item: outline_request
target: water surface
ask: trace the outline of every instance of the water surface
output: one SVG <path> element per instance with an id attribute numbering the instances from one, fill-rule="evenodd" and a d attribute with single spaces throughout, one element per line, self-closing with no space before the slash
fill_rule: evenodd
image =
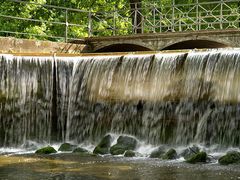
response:
<path id="1" fill-rule="evenodd" d="M 196 179 L 194 180 L 207 179 L 219 180 L 230 179 L 240 179 L 240 165 L 221 166 L 215 163 L 211 164 L 194 164 L 194 165 L 179 161 L 163 161 L 158 159 L 142 158 L 134 158 L 114 157 L 110 156 L 106 157 L 83 157 L 78 154 L 65 153 L 49 155 L 43 155 L 41 156 L 33 154 L 11 155 L 0 155 L 0 175 L 1 179 L 82 179 L 86 180 L 99 179 L 132 179 L 147 180 L 152 179 L 173 180 L 171 179 L 189 180 Z"/>

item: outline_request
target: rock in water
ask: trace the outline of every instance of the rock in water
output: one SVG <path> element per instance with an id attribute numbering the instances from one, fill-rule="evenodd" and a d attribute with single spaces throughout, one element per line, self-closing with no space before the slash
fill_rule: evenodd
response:
<path id="1" fill-rule="evenodd" d="M 173 149 L 169 149 L 162 157 L 162 159 L 168 160 L 175 159 L 177 158 L 177 154 L 176 150 L 172 148 Z"/>
<path id="2" fill-rule="evenodd" d="M 159 147 L 151 152 L 150 157 L 151 158 L 162 158 L 162 157 L 165 152 L 165 148 L 163 146 L 159 146 Z"/>
<path id="3" fill-rule="evenodd" d="M 240 163 L 240 152 L 234 151 L 230 151 L 232 152 L 229 152 L 225 155 L 219 158 L 218 162 L 222 165 L 226 165 L 236 163 Z"/>
<path id="4" fill-rule="evenodd" d="M 117 141 L 117 144 L 116 144 L 110 148 L 110 152 L 113 156 L 114 155 L 124 154 L 125 151 L 130 150 L 134 150 L 136 148 L 137 144 L 137 140 L 135 138 L 128 136 L 120 136 Z"/>
<path id="5" fill-rule="evenodd" d="M 88 153 L 88 150 L 85 149 L 80 147 L 78 147 L 74 149 L 73 152 L 74 153 Z"/>
<path id="6" fill-rule="evenodd" d="M 39 149 L 34 153 L 38 154 L 47 154 L 56 153 L 57 152 L 53 147 L 49 146 L 45 147 L 42 147 L 44 148 Z"/>
<path id="7" fill-rule="evenodd" d="M 61 152 L 68 151 L 73 151 L 74 148 L 76 148 L 76 145 L 73 145 L 69 143 L 65 143 L 61 144 L 61 145 L 58 150 L 59 151 L 63 151 Z"/>
<path id="8" fill-rule="evenodd" d="M 113 137 L 112 139 L 111 135 L 108 135 L 104 136 L 102 140 L 100 142 L 95 148 L 93 152 L 95 154 L 103 154 L 101 155 L 105 154 L 109 154 L 109 152 L 111 144 Z"/>
<path id="9" fill-rule="evenodd" d="M 75 152 L 78 156 L 87 157 L 97 156 L 97 155 L 90 152 L 88 150 L 81 147 L 78 147 L 74 149 L 73 152 L 74 154 Z"/>
<path id="10" fill-rule="evenodd" d="M 135 152 L 131 150 L 127 150 L 124 155 L 126 157 L 134 157 L 135 156 Z"/>
<path id="11" fill-rule="evenodd" d="M 198 153 L 197 153 L 193 155 L 189 158 L 187 160 L 188 163 L 192 163 L 192 164 L 200 162 L 206 162 L 207 160 L 207 156 L 206 152 L 200 152 Z"/>
<path id="12" fill-rule="evenodd" d="M 185 160 L 189 159 L 190 157 L 200 152 L 200 148 L 195 145 L 192 146 L 187 148 L 188 149 L 182 150 L 184 151 L 180 153 L 180 156 L 184 157 Z"/>

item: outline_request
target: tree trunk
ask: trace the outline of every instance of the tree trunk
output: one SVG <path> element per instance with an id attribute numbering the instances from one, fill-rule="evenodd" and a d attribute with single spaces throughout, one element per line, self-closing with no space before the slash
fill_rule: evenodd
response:
<path id="1" fill-rule="evenodd" d="M 129 0 L 131 11 L 132 24 L 133 28 L 133 32 L 136 33 L 142 33 L 142 22 L 141 7 L 141 0 Z"/>

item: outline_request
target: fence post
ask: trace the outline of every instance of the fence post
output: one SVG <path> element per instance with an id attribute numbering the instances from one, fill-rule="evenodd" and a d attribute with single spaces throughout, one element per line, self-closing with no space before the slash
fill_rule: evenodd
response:
<path id="1" fill-rule="evenodd" d="M 159 18 L 159 31 L 161 34 L 162 30 L 162 18 L 163 20 L 162 13 L 163 10 L 162 5 L 160 0 L 160 6 L 159 4 L 160 9 Z"/>
<path id="2" fill-rule="evenodd" d="M 200 26 L 199 19 L 200 21 L 199 16 L 199 2 L 200 1 L 196 0 L 196 23 L 197 21 L 196 26 L 196 30 L 197 30 L 201 29 L 198 27 Z"/>
<path id="3" fill-rule="evenodd" d="M 92 14 L 91 9 L 88 14 L 88 37 L 91 37 L 92 35 Z"/>
<path id="4" fill-rule="evenodd" d="M 220 9 L 220 29 L 223 29 L 223 0 L 221 0 Z"/>
<path id="5" fill-rule="evenodd" d="M 172 0 L 172 13 L 171 26 L 171 31 L 174 32 L 175 30 L 174 25 L 175 11 L 175 0 Z"/>
<path id="6" fill-rule="evenodd" d="M 68 23 L 68 11 L 66 8 L 65 15 L 65 41 L 67 44 L 68 40 L 68 28 L 69 24 Z"/>
<path id="7" fill-rule="evenodd" d="M 153 12 L 153 18 L 154 22 L 153 23 L 154 27 L 153 28 L 153 32 L 156 33 L 156 5 L 154 1 L 154 5 L 153 9 L 154 7 Z"/>
<path id="8" fill-rule="evenodd" d="M 117 10 L 116 5 L 114 5 L 114 9 L 113 18 L 113 34 L 115 37 L 116 33 L 116 16 Z"/>
<path id="9" fill-rule="evenodd" d="M 134 34 L 137 34 L 137 16 L 138 12 L 137 7 L 137 3 L 135 3 L 134 6 L 135 6 L 134 15 L 134 29 L 133 27 L 134 31 Z"/>

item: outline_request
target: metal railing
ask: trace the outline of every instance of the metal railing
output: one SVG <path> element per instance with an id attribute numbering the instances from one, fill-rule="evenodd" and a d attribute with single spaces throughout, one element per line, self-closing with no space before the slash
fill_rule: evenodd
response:
<path id="1" fill-rule="evenodd" d="M 13 8 L 13 11 L 6 11 L 0 9 L 0 35 L 5 36 L 13 36 L 22 38 L 36 38 L 63 41 L 67 42 L 71 40 L 76 40 L 84 37 L 99 36 L 126 35 L 140 33 L 151 33 L 172 32 L 193 31 L 219 29 L 239 29 L 240 25 L 240 0 L 221 0 L 209 2 L 203 2 L 200 0 L 195 0 L 195 2 L 191 4 L 176 4 L 174 0 L 172 0 L 172 4 L 162 4 L 158 1 L 153 3 L 129 4 L 120 8 L 115 6 L 109 11 L 96 11 L 93 9 L 83 10 L 36 3 L 19 0 L 6 0 L 0 7 L 1 8 Z M 22 14 L 20 9 L 26 9 L 30 9 L 28 14 Z M 14 8 L 18 7 L 15 11 Z"/>

